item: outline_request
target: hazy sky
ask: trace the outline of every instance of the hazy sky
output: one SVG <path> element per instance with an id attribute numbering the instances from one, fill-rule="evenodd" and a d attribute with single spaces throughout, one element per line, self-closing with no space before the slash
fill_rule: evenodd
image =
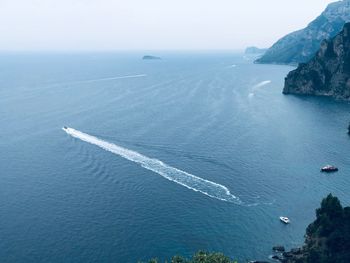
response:
<path id="1" fill-rule="evenodd" d="M 136 49 L 144 50 L 163 49 L 242 49 L 249 45 L 256 45 L 262 47 L 268 47 L 285 34 L 304 27 L 313 19 L 320 14 L 331 0 L 182 0 L 44 0 L 0 0 L 0 50 L 103 50 Z"/>

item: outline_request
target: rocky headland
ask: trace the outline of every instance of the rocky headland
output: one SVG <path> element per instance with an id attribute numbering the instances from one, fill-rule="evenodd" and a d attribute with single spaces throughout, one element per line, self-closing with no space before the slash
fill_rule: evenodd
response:
<path id="1" fill-rule="evenodd" d="M 245 54 L 248 55 L 263 55 L 267 50 L 267 48 L 259 48 L 254 46 L 250 46 L 245 49 Z"/>
<path id="2" fill-rule="evenodd" d="M 338 198 L 330 194 L 322 200 L 321 207 L 316 210 L 316 220 L 307 227 L 304 246 L 292 249 L 289 251 L 284 251 L 284 247 L 281 247 L 280 253 L 275 255 L 277 260 L 283 263 L 346 263 L 350 262 L 350 207 L 342 207 Z"/>
<path id="3" fill-rule="evenodd" d="M 327 96 L 342 100 L 350 100 L 350 23 L 346 23 L 342 31 L 338 35 L 331 39 L 323 41 L 319 50 L 315 56 L 307 63 L 303 63 L 299 64 L 298 68 L 290 72 L 285 79 L 285 83 L 283 91 L 284 94 L 316 95 L 323 96 Z"/>
<path id="4" fill-rule="evenodd" d="M 305 28 L 291 33 L 285 36 L 279 40 L 270 48 L 267 51 L 262 57 L 256 60 L 257 63 L 278 64 L 292 64 L 296 65 L 299 63 L 304 63 L 309 61 L 315 54 L 319 48 L 321 43 L 325 39 L 330 39 L 339 33 L 346 22 L 350 22 L 350 0 L 342 0 L 344 1 L 339 1 L 329 4 L 323 13 L 313 21 Z"/>

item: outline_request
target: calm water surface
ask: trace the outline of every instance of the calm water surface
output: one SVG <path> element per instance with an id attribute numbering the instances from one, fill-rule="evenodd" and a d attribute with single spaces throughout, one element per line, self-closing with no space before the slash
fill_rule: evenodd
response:
<path id="1" fill-rule="evenodd" d="M 350 172 L 350 142 L 346 129 L 350 116 L 350 104 L 320 98 L 285 96 L 281 94 L 284 78 L 292 68 L 287 66 L 259 65 L 239 54 L 163 53 L 163 60 L 141 61 L 142 54 L 125 54 L 1 54 L 0 59 L 0 256 L 2 262 L 135 262 L 155 257 L 163 260 L 175 254 L 189 256 L 199 249 L 222 252 L 239 260 L 268 258 L 273 245 L 282 244 L 290 248 L 302 244 L 305 227 L 314 219 L 314 209 L 319 206 L 321 198 L 330 192 L 338 196 L 345 206 L 349 204 Z M 140 164 L 68 135 L 61 128 L 65 125 L 161 162 L 187 173 L 227 188 L 241 203 L 222 201 L 197 191 L 198 181 L 187 178 L 192 189 L 170 180 Z M 338 166 L 341 171 L 331 175 L 319 173 L 319 168 L 328 163 Z M 282 215 L 290 217 L 292 224 L 282 225 L 277 218 Z"/>

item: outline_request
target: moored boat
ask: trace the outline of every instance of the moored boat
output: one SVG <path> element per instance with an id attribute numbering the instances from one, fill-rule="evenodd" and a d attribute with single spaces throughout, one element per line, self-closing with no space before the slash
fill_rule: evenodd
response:
<path id="1" fill-rule="evenodd" d="M 338 168 L 334 166 L 330 165 L 327 165 L 321 168 L 322 173 L 323 172 L 334 172 L 338 171 Z"/>
<path id="2" fill-rule="evenodd" d="M 279 217 L 282 222 L 286 224 L 289 224 L 290 223 L 290 219 L 288 217 L 284 217 L 282 216 L 280 217 Z"/>

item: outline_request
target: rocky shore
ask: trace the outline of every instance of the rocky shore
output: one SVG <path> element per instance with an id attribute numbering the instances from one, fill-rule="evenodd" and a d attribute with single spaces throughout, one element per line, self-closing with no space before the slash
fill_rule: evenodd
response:
<path id="1" fill-rule="evenodd" d="M 304 245 L 299 248 L 294 248 L 287 252 L 283 246 L 279 246 L 273 247 L 274 254 L 272 258 L 283 263 L 312 263 L 316 262 L 329 263 L 345 263 L 350 262 L 350 207 L 342 207 L 338 198 L 330 194 L 322 200 L 320 208 L 316 209 L 316 220 L 309 225 L 306 230 L 305 241 Z"/>
<path id="2" fill-rule="evenodd" d="M 303 63 L 298 66 L 298 68 L 290 72 L 285 79 L 285 83 L 283 91 L 284 94 L 293 94 L 308 95 L 327 96 L 342 100 L 350 100 L 350 23 L 346 23 L 342 31 L 332 39 L 323 41 L 320 49 L 315 56 L 307 63 Z"/>

